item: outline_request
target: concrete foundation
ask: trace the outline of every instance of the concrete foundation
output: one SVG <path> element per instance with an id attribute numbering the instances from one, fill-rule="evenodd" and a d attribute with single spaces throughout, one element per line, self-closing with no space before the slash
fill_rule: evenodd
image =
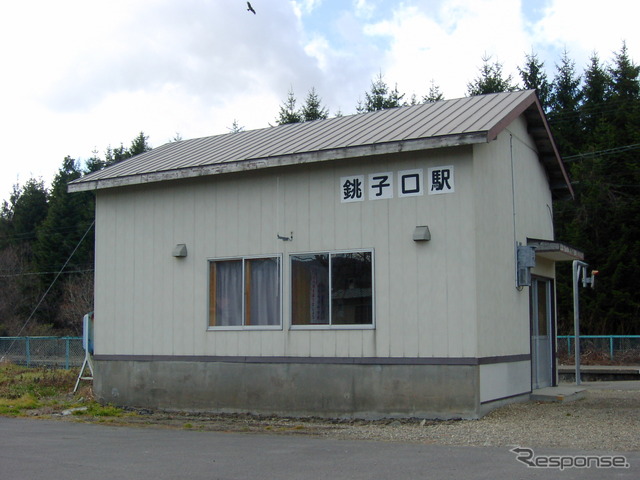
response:
<path id="1" fill-rule="evenodd" d="M 479 397 L 479 370 L 477 365 L 445 365 L 294 363 L 278 363 L 172 360 L 95 360 L 94 391 L 101 401 L 114 404 L 157 409 L 216 412 L 221 413 L 242 412 L 302 417 L 308 416 L 355 418 L 410 417 L 427 418 L 476 418 L 486 411 L 487 405 L 481 405 Z"/>

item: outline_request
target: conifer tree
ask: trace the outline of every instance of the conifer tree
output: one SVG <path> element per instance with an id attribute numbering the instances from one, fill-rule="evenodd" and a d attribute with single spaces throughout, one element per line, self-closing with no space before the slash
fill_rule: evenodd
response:
<path id="1" fill-rule="evenodd" d="M 20 269 L 16 277 L 6 281 L 0 276 L 0 289 L 5 295 L 0 302 L 0 329 L 0 333 L 16 333 L 14 325 L 22 325 L 49 286 L 52 287 L 42 303 L 28 331 L 50 334 L 49 325 L 57 329 L 57 334 L 80 333 L 78 311 L 88 308 L 91 299 L 94 237 L 90 227 L 94 218 L 94 198 L 92 192 L 67 193 L 67 184 L 85 173 L 74 159 L 66 156 L 48 192 L 41 180 L 30 179 L 22 186 L 16 185 L 8 202 L 4 201 L 0 210 L 0 268 Z M 104 160 L 100 158 L 95 150 L 85 163 L 87 172 L 96 171 L 116 162 L 151 149 L 147 136 L 141 131 L 127 150 L 122 144 L 116 150 L 108 148 Z M 69 262 L 55 283 L 51 283 L 68 258 Z M 85 299 L 80 307 L 78 293 Z M 11 300 L 7 300 L 8 292 L 12 292 Z M 79 242 L 86 232 L 85 240 Z M 77 245 L 77 251 L 70 257 Z"/>
<path id="2" fill-rule="evenodd" d="M 626 43 L 623 43 L 621 50 L 615 54 L 614 62 L 609 71 L 611 78 L 611 108 L 607 110 L 610 115 L 610 121 L 613 127 L 617 146 L 622 146 L 640 143 L 640 129 L 638 125 L 640 118 L 640 85 L 639 81 L 640 71 L 640 66 L 636 65 L 629 57 Z"/>
<path id="3" fill-rule="evenodd" d="M 612 141 L 609 145 L 613 151 L 606 152 L 606 159 L 602 160 L 602 173 L 607 186 L 608 204 L 611 210 L 607 216 L 607 225 L 603 225 L 603 236 L 606 232 L 609 241 L 594 246 L 599 248 L 598 252 L 603 264 L 603 272 L 607 274 L 607 294 L 600 292 L 596 306 L 609 330 L 615 330 L 620 324 L 640 330 L 640 298 L 637 294 L 640 289 L 640 219 L 640 113 L 640 69 L 629 57 L 627 47 L 625 43 L 616 55 L 609 71 L 612 80 L 610 102 L 611 107 L 606 110 L 610 118 L 611 126 L 609 130 Z"/>
<path id="4" fill-rule="evenodd" d="M 536 53 L 526 54 L 526 61 L 523 68 L 518 67 L 519 72 L 525 89 L 535 89 L 539 100 L 544 110 L 548 110 L 551 91 L 551 85 L 547 78 L 547 77 L 544 67 L 544 62 L 540 61 Z"/>
<path id="5" fill-rule="evenodd" d="M 605 130 L 608 128 L 608 123 L 603 114 L 607 104 L 610 104 L 611 97 L 612 79 L 608 72 L 606 67 L 602 65 L 597 54 L 594 52 L 590 58 L 590 62 L 584 74 L 584 84 L 582 90 L 582 103 L 580 108 L 582 129 L 584 133 L 583 144 L 588 148 L 582 148 L 583 153 L 589 148 L 588 146 L 597 144 L 601 142 L 602 136 L 606 134 Z"/>
<path id="6" fill-rule="evenodd" d="M 90 173 L 101 170 L 107 166 L 107 162 L 99 157 L 98 152 L 94 150 L 91 157 L 85 162 L 87 173 Z"/>
<path id="7" fill-rule="evenodd" d="M 398 107 L 403 105 L 402 101 L 405 95 L 400 93 L 396 84 L 393 90 L 390 91 L 388 86 L 384 80 L 382 73 L 380 72 L 376 78 L 372 81 L 370 91 L 365 93 L 365 103 L 359 102 L 356 108 L 357 112 L 361 113 L 377 111 L 385 109 Z"/>
<path id="8" fill-rule="evenodd" d="M 48 204 L 48 194 L 43 181 L 30 178 L 23 186 L 15 185 L 8 204 L 5 200 L 0 217 L 0 248 L 9 244 L 16 245 L 28 244 L 29 248 L 35 240 L 35 232 L 46 216 Z"/>
<path id="9" fill-rule="evenodd" d="M 132 140 L 130 148 L 126 151 L 127 158 L 152 150 L 152 147 L 148 144 L 148 138 L 150 138 L 141 131 L 136 137 Z"/>
<path id="10" fill-rule="evenodd" d="M 303 119 L 301 113 L 297 110 L 296 105 L 296 99 L 292 88 L 290 88 L 288 92 L 287 99 L 280 108 L 279 116 L 276 119 L 276 123 L 279 125 L 294 123 L 300 123 Z"/>
<path id="11" fill-rule="evenodd" d="M 479 95 L 491 93 L 508 92 L 514 91 L 518 88 L 513 84 L 513 80 L 511 76 L 504 78 L 502 69 L 503 65 L 497 61 L 491 64 L 491 56 L 483 56 L 483 65 L 480 69 L 480 76 L 475 79 L 467 85 L 468 93 L 469 96 Z"/>
<path id="12" fill-rule="evenodd" d="M 119 147 L 113 148 L 110 146 L 107 147 L 105 154 L 105 161 L 104 167 L 109 166 L 120 162 L 130 157 L 126 149 L 122 143 L 121 143 Z"/>
<path id="13" fill-rule="evenodd" d="M 445 99 L 438 85 L 437 86 L 432 78 L 428 94 L 423 97 L 423 103 L 432 103 L 443 100 Z"/>
<path id="14" fill-rule="evenodd" d="M 582 95 L 580 88 L 581 84 L 581 77 L 576 73 L 574 61 L 570 59 L 566 49 L 561 58 L 561 63 L 555 67 L 557 71 L 552 83 L 548 118 L 560 152 L 564 156 L 572 155 L 580 151 L 580 130 L 575 126 L 579 124 L 579 111 Z"/>
<path id="15" fill-rule="evenodd" d="M 636 294 L 640 287 L 640 278 L 637 274 L 640 256 L 640 200 L 639 149 L 632 146 L 640 143 L 640 118 L 637 114 L 640 105 L 638 76 L 639 70 L 629 58 L 624 45 L 616 55 L 613 66 L 605 68 L 594 53 L 586 71 L 584 85 L 578 93 L 564 97 L 563 114 L 552 126 L 555 132 L 578 153 L 564 155 L 573 181 L 576 197 L 574 202 L 559 201 L 555 203 L 556 217 L 556 232 L 559 238 L 584 250 L 587 262 L 600 271 L 596 289 L 581 291 L 583 334 L 636 334 L 640 332 L 640 300 Z M 563 63 L 565 69 L 564 82 L 556 85 L 574 86 L 576 75 L 568 75 L 570 62 L 564 56 Z M 570 283 L 570 272 L 560 268 L 558 286 Z M 571 293 L 565 291 L 560 297 L 570 297 Z M 570 115 L 568 106 L 575 110 Z"/>
<path id="16" fill-rule="evenodd" d="M 231 127 L 228 127 L 229 133 L 240 133 L 244 131 L 245 127 L 240 125 L 237 119 L 234 119 Z"/>
<path id="17" fill-rule="evenodd" d="M 71 258 L 72 253 L 91 224 L 94 217 L 94 201 L 92 192 L 68 193 L 67 186 L 69 182 L 80 177 L 82 173 L 76 161 L 70 157 L 65 157 L 62 165 L 52 183 L 47 215 L 37 232 L 37 241 L 34 245 L 34 268 L 38 273 L 41 291 L 47 290 L 66 261 L 70 259 L 64 271 L 73 272 L 83 271 L 93 268 L 93 235 L 88 235 Z M 40 316 L 56 324 L 56 312 L 60 296 L 61 283 L 57 281 L 41 307 Z"/>
<path id="18" fill-rule="evenodd" d="M 302 121 L 311 121 L 320 119 L 324 119 L 328 118 L 328 110 L 321 105 L 321 100 L 317 94 L 314 87 L 312 87 L 307 96 L 305 100 L 305 103 L 302 108 L 300 114 L 302 118 Z"/>
<path id="19" fill-rule="evenodd" d="M 131 145 L 127 150 L 121 142 L 120 146 L 114 149 L 108 146 L 105 155 L 105 159 L 102 165 L 102 168 L 115 164 L 139 154 L 152 150 L 151 146 L 148 142 L 148 136 L 141 131 L 132 141 Z"/>

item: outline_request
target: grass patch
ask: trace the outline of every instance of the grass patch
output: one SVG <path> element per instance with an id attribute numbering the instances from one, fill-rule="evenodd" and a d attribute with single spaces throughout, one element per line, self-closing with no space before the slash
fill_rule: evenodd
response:
<path id="1" fill-rule="evenodd" d="M 93 401 L 88 407 L 86 411 L 80 411 L 75 413 L 78 415 L 90 415 L 96 417 L 120 417 L 125 415 L 125 411 L 121 409 L 112 405 L 102 405 Z"/>
<path id="2" fill-rule="evenodd" d="M 30 394 L 28 393 L 18 398 L 0 398 L 0 415 L 15 416 L 19 416 L 23 410 L 31 410 L 39 407 L 40 405 L 39 401 Z"/>
<path id="3" fill-rule="evenodd" d="M 30 368 L 12 364 L 4 361 L 0 365 L 0 415 L 11 416 L 47 416 L 61 413 L 69 408 L 85 407 L 85 411 L 76 411 L 73 415 L 83 415 L 102 418 L 123 416 L 123 410 L 110 405 L 101 405 L 93 399 L 90 386 L 84 383 L 77 393 L 73 393 L 78 374 L 78 369 L 65 370 L 61 369 L 39 368 Z"/>
<path id="4" fill-rule="evenodd" d="M 41 368 L 31 368 L 23 367 L 7 363 L 0 363 L 0 399 L 5 399 L 10 400 L 23 398 L 26 394 L 36 399 L 40 399 L 54 397 L 62 394 L 66 394 L 72 390 L 75 383 L 76 373 L 71 370 L 65 370 Z"/>

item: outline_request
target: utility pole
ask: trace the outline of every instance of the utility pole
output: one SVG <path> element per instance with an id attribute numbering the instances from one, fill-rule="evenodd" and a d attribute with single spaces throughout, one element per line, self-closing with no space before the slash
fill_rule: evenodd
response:
<path id="1" fill-rule="evenodd" d="M 581 385 L 580 364 L 580 328 L 579 305 L 579 283 L 581 277 L 582 279 L 582 286 L 585 287 L 589 286 L 594 287 L 595 277 L 598 273 L 598 271 L 593 269 L 591 277 L 587 277 L 587 270 L 588 264 L 578 260 L 573 260 L 573 299 L 574 321 L 574 329 L 575 343 L 574 347 L 575 351 L 575 377 L 576 385 Z"/>

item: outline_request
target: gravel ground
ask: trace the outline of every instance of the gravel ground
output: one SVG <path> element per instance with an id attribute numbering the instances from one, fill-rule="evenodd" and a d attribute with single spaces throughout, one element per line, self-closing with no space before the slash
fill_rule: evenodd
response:
<path id="1" fill-rule="evenodd" d="M 104 423 L 192 429 L 196 430 L 318 436 L 355 440 L 369 440 L 467 446 L 519 446 L 611 451 L 640 451 L 640 382 L 620 382 L 620 384 L 589 385 L 584 398 L 569 403 L 529 402 L 511 404 L 495 410 L 478 420 L 432 421 L 415 419 L 366 421 L 360 420 L 346 420 L 298 419 L 244 415 L 218 415 L 136 411 L 134 415 L 97 420 L 75 415 L 67 417 L 82 421 L 99 421 Z"/>

